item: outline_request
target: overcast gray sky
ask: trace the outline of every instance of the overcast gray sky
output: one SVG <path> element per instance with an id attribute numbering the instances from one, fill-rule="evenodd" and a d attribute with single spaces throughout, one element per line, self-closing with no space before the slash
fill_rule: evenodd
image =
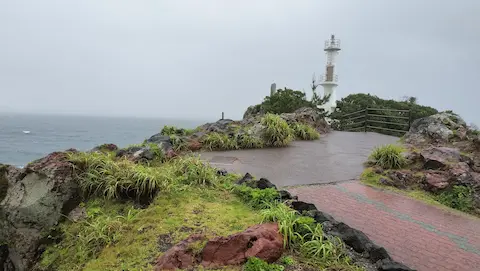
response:
<path id="1" fill-rule="evenodd" d="M 124 1 L 114 0 L 53 1 L 47 0 L 38 1 L 2 0 L 0 6 L 0 111 L 12 111 L 104 115 L 116 115 L 210 119 L 219 117 L 223 110 L 229 118 L 240 118 L 247 106 L 260 102 L 269 92 L 270 84 L 275 81 L 279 87 L 309 90 L 309 82 L 313 73 L 321 74 L 324 70 L 325 56 L 323 50 L 324 41 L 333 33 L 342 41 L 342 50 L 337 63 L 339 82 L 337 97 L 341 98 L 351 93 L 368 92 L 384 98 L 400 98 L 405 95 L 418 97 L 419 102 L 442 110 L 451 109 L 459 113 L 469 122 L 480 123 L 480 0 L 445 1 L 441 0 L 389 0 L 312 1 L 254 0 L 233 1 L 219 0 Z"/>

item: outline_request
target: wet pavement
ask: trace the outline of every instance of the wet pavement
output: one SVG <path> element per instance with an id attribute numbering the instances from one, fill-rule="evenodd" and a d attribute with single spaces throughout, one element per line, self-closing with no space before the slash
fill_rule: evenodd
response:
<path id="1" fill-rule="evenodd" d="M 342 221 L 352 227 L 362 231 L 375 243 L 384 247 L 395 260 L 419 271 L 469 271 L 480 270 L 480 219 L 460 213 L 432 206 L 411 198 L 366 186 L 356 181 L 324 185 L 317 185 L 288 188 L 289 192 L 298 196 L 300 200 L 315 204 L 318 209 L 331 215 L 338 221 Z"/>
<path id="2" fill-rule="evenodd" d="M 357 179 L 363 170 L 363 164 L 375 146 L 394 143 L 398 141 L 397 137 L 389 136 L 371 132 L 345 132 L 335 131 L 321 136 L 321 139 L 314 141 L 298 141 L 292 142 L 291 146 L 284 148 L 273 148 L 246 150 L 207 152 L 201 153 L 202 158 L 209 161 L 214 166 L 243 174 L 248 172 L 258 178 L 265 177 L 278 186 L 285 186 L 326 183 Z"/>

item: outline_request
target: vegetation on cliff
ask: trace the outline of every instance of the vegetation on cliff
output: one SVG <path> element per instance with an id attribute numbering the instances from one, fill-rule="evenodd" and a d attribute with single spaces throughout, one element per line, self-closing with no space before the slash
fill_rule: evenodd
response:
<path id="1" fill-rule="evenodd" d="M 292 113 L 301 108 L 307 107 L 316 110 L 320 114 L 318 107 L 324 104 L 330 97 L 329 95 L 322 97 L 318 95 L 316 90 L 319 85 L 313 76 L 311 84 L 312 95 L 310 99 L 308 99 L 306 93 L 302 91 L 284 88 L 285 89 L 278 89 L 274 94 L 264 97 L 263 101 L 259 104 L 248 107 L 244 114 L 244 119 L 257 115 L 260 115 L 268 113 L 277 114 L 288 113 Z M 322 113 L 322 118 L 326 114 Z"/>
<path id="2" fill-rule="evenodd" d="M 262 189 L 248 186 L 256 183 L 252 179 L 240 186 L 234 183 L 241 177 L 234 174 L 224 174 L 193 156 L 186 156 L 171 158 L 146 164 L 133 162 L 121 157 L 117 157 L 110 151 L 84 153 L 73 152 L 67 157 L 74 163 L 81 189 L 84 193 L 84 200 L 65 221 L 56 226 L 49 238 L 53 241 L 46 248 L 37 267 L 42 270 L 153 270 L 155 264 L 154 260 L 165 252 L 176 243 L 193 234 L 200 233 L 210 238 L 217 236 L 225 236 L 244 230 L 249 226 L 274 220 L 279 223 L 280 231 L 285 238 L 285 254 L 292 258 L 282 258 L 276 265 L 270 265 L 260 260 L 249 259 L 244 267 L 250 270 L 261 270 L 254 267 L 270 266 L 283 270 L 284 266 L 293 262 L 299 267 L 306 265 L 334 270 L 339 266 L 347 270 L 360 270 L 345 253 L 345 245 L 339 240 L 324 234 L 321 225 L 316 223 L 311 217 L 304 217 L 281 202 L 279 192 L 273 188 Z M 229 266 L 221 270 L 240 270 L 241 266 Z M 196 250 L 200 251 L 204 248 L 200 244 Z"/>
<path id="3" fill-rule="evenodd" d="M 379 147 L 374 150 L 367 161 L 367 168 L 361 177 L 364 182 L 370 185 L 392 189 L 437 205 L 441 204 L 460 211 L 480 216 L 480 143 L 478 131 L 470 129 L 458 115 L 451 113 L 441 113 L 416 120 L 409 131 L 402 140 L 404 146 L 394 145 L 388 145 Z"/>
<path id="4" fill-rule="evenodd" d="M 389 129 L 402 130 L 403 127 L 393 123 L 398 123 L 405 124 L 403 128 L 408 128 L 409 120 L 411 121 L 438 113 L 438 111 L 431 107 L 418 104 L 415 97 L 410 97 L 399 101 L 390 99 L 390 100 L 380 98 L 374 95 L 359 93 L 357 94 L 351 94 L 337 101 L 337 109 L 329 117 L 335 120 L 332 125 L 333 128 L 337 130 L 347 130 L 356 126 L 346 126 L 351 123 L 344 120 L 353 117 L 361 118 L 354 121 L 356 122 L 363 121 L 365 113 L 351 115 L 347 118 L 342 117 L 345 115 L 354 113 L 367 108 L 382 109 L 388 109 L 386 110 L 376 110 L 372 116 L 368 116 L 370 121 L 375 121 L 373 126 Z M 399 134 L 390 130 L 374 129 L 375 133 L 376 132 L 392 135 L 397 135 Z M 399 112 L 393 110 L 410 110 L 410 113 Z M 368 131 L 373 129 L 367 128 Z"/>

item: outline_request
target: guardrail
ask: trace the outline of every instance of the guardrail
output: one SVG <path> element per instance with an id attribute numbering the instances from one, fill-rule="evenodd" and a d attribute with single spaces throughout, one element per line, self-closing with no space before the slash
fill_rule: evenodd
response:
<path id="1" fill-rule="evenodd" d="M 409 130 L 411 123 L 411 114 L 410 110 L 387 109 L 379 108 L 367 108 L 341 116 L 338 120 L 337 128 L 340 130 L 349 131 L 373 131 L 388 134 L 398 134 L 402 135 Z"/>

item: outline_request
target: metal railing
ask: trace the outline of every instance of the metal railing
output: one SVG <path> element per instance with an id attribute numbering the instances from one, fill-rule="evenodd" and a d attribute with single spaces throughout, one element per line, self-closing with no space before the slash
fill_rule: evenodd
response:
<path id="1" fill-rule="evenodd" d="M 402 135 L 410 129 L 411 121 L 411 114 L 410 110 L 387 109 L 379 108 L 366 108 L 361 110 L 341 116 L 338 120 L 338 124 L 337 125 L 339 130 L 350 131 L 373 131 L 386 134 L 395 135 Z"/>
<path id="2" fill-rule="evenodd" d="M 324 49 L 340 49 L 340 44 L 341 46 L 340 40 L 336 39 L 333 40 L 329 39 L 331 40 L 326 40 L 325 43 Z"/>
<path id="3" fill-rule="evenodd" d="M 320 82 L 338 82 L 338 75 L 333 75 L 332 78 L 328 78 L 327 75 L 324 74 L 319 76 Z M 331 80 L 326 80 L 328 79 L 333 79 Z"/>

